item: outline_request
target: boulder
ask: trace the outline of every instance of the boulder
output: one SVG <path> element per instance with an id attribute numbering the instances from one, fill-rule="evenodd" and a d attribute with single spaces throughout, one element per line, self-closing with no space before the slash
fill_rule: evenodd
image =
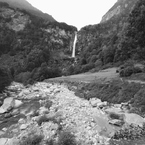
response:
<path id="1" fill-rule="evenodd" d="M 14 100 L 14 108 L 20 107 L 23 103 L 22 101 L 18 100 Z"/>
<path id="2" fill-rule="evenodd" d="M 1 114 L 6 112 L 10 110 L 14 107 L 14 99 L 11 97 L 7 98 L 6 98 L 3 103 L 3 104 L 0 108 L 0 112 Z"/>
<path id="3" fill-rule="evenodd" d="M 125 122 L 129 124 L 129 125 L 134 124 L 132 125 L 143 127 L 143 125 L 145 122 L 144 118 L 136 114 L 132 113 L 125 113 Z"/>
<path id="4" fill-rule="evenodd" d="M 26 121 L 22 118 L 20 118 L 18 122 L 20 124 L 24 124 L 25 122 Z"/>
<path id="5" fill-rule="evenodd" d="M 103 107 L 107 106 L 107 102 L 106 101 L 104 102 L 97 103 L 97 107 L 99 108 L 103 108 Z"/>
<path id="6" fill-rule="evenodd" d="M 91 100 L 90 98 L 90 103 L 92 106 L 93 107 L 97 107 L 98 102 L 99 103 L 103 103 L 102 102 L 100 99 L 96 98 L 92 98 Z"/>
<path id="7" fill-rule="evenodd" d="M 1 136 L 5 134 L 5 132 L 0 130 L 0 136 Z"/>
<path id="8" fill-rule="evenodd" d="M 109 124 L 115 125 L 116 126 L 122 126 L 125 122 L 121 120 L 115 119 L 111 120 L 109 120 Z"/>
<path id="9" fill-rule="evenodd" d="M 6 138 L 0 138 L 0 145 L 5 145 L 8 141 L 10 139 Z"/>
<path id="10" fill-rule="evenodd" d="M 24 130 L 29 126 L 27 124 L 23 124 L 20 126 L 20 130 Z"/>
<path id="11" fill-rule="evenodd" d="M 6 132 L 8 129 L 7 128 L 3 128 L 2 131 Z"/>
<path id="12" fill-rule="evenodd" d="M 5 145 L 20 145 L 19 140 L 15 138 L 10 138 L 12 139 L 9 139 Z"/>
<path id="13" fill-rule="evenodd" d="M 11 112 L 13 116 L 18 115 L 20 113 L 18 109 L 15 109 Z"/>
<path id="14" fill-rule="evenodd" d="M 0 114 L 2 114 L 6 112 L 1 106 L 0 109 Z"/>
<path id="15" fill-rule="evenodd" d="M 10 111 L 8 114 L 7 112 L 4 116 L 5 118 L 9 118 L 12 117 L 12 113 Z"/>
<path id="16" fill-rule="evenodd" d="M 47 108 L 43 107 L 40 107 L 39 110 L 39 114 L 41 115 L 45 114 L 49 112 Z"/>

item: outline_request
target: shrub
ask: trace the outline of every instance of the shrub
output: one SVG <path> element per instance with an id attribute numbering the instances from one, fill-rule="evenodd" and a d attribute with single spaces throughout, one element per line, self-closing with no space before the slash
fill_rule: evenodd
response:
<path id="1" fill-rule="evenodd" d="M 40 117 L 37 122 L 39 126 L 44 122 L 49 122 L 50 121 L 48 117 L 45 116 L 47 115 L 44 115 Z"/>
<path id="2" fill-rule="evenodd" d="M 141 73 L 142 71 L 143 70 L 139 67 L 135 67 L 129 66 L 125 68 L 120 71 L 120 76 L 123 77 L 127 77 L 133 75 L 131 74 Z"/>
<path id="3" fill-rule="evenodd" d="M 46 145 L 54 145 L 54 141 L 51 139 L 46 141 Z"/>
<path id="4" fill-rule="evenodd" d="M 52 101 L 48 100 L 47 101 L 44 106 L 49 109 L 52 105 Z"/>
<path id="5" fill-rule="evenodd" d="M 4 90 L 6 86 L 10 85 L 11 81 L 11 78 L 9 73 L 7 69 L 3 68 L 0 68 L 0 93 Z"/>
<path id="6" fill-rule="evenodd" d="M 133 73 L 133 67 L 129 67 L 122 69 L 120 72 L 120 76 L 123 77 L 127 77 L 132 75 Z"/>
<path id="7" fill-rule="evenodd" d="M 37 122 L 39 126 L 44 122 L 47 122 L 52 121 L 54 123 L 58 123 L 56 124 L 60 125 L 61 119 L 57 119 L 57 116 L 48 117 L 45 115 L 44 115 L 40 117 Z"/>
<path id="8" fill-rule="evenodd" d="M 34 136 L 29 135 L 29 136 L 21 141 L 20 145 L 40 145 L 41 140 L 42 142 L 43 136 L 41 135 L 32 135 Z"/>
<path id="9" fill-rule="evenodd" d="M 86 72 L 90 70 L 96 66 L 92 63 L 88 63 L 90 64 L 83 65 L 82 68 L 82 72 Z"/>
<path id="10" fill-rule="evenodd" d="M 58 140 L 57 145 L 77 145 L 75 138 L 75 136 L 71 133 L 68 131 L 62 131 L 59 136 Z"/>
<path id="11" fill-rule="evenodd" d="M 15 77 L 15 81 L 20 82 L 26 84 L 28 83 L 26 82 L 30 79 L 31 73 L 29 72 L 23 72 L 19 74 Z"/>

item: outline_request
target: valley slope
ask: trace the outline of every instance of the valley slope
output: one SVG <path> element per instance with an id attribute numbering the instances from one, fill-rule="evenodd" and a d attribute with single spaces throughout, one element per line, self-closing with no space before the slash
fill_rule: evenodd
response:
<path id="1" fill-rule="evenodd" d="M 96 71 L 103 68 L 104 67 L 109 67 L 117 65 L 118 66 L 125 63 L 128 60 L 134 60 L 138 62 L 143 61 L 145 60 L 145 45 L 144 41 L 145 27 L 145 2 L 142 0 L 118 0 L 114 6 L 103 16 L 102 20 L 99 24 L 86 26 L 81 29 L 78 33 L 78 37 L 76 49 L 77 57 L 77 64 L 76 66 L 71 68 L 72 69 L 74 74 L 82 72 L 86 72 L 92 69 L 96 70 Z"/>

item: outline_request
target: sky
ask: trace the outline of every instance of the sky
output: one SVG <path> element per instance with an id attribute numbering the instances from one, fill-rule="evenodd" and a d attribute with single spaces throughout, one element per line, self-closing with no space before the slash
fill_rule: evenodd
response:
<path id="1" fill-rule="evenodd" d="M 70 25 L 76 26 L 79 29 L 87 25 L 96 24 L 100 22 L 102 17 L 114 4 L 117 0 L 26 0 L 30 3 L 35 7 L 42 11 L 43 12 L 53 16 L 54 19 L 59 22 L 64 22 Z"/>

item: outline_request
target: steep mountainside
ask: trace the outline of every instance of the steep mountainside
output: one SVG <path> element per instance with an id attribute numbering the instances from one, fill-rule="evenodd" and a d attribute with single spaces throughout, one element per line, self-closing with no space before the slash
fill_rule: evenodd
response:
<path id="1" fill-rule="evenodd" d="M 107 65 L 111 63 L 112 64 L 116 63 L 116 62 L 121 64 L 125 61 L 129 59 L 142 60 L 144 60 L 145 50 L 144 40 L 145 26 L 144 22 L 145 20 L 145 2 L 142 0 L 118 0 L 116 4 L 108 11 L 106 15 L 104 15 L 100 24 L 92 25 L 87 26 L 82 28 L 78 33 L 77 50 L 76 49 L 78 62 L 75 68 L 75 72 L 74 73 L 84 72 L 89 70 L 93 68 L 97 68 L 97 69 L 107 64 Z"/>
<path id="2" fill-rule="evenodd" d="M 0 2 L 4 2 L 8 3 L 11 7 L 23 9 L 31 13 L 32 14 L 45 19 L 52 22 L 56 20 L 52 17 L 52 16 L 45 13 L 44 13 L 31 5 L 27 0 L 0 0 Z"/>
<path id="3" fill-rule="evenodd" d="M 76 28 L 68 25 L 64 23 L 52 22 L 48 22 L 41 18 L 36 17 L 25 11 L 19 9 L 15 9 L 11 7 L 6 3 L 1 2 L 0 5 L 0 73 L 8 75 L 9 73 L 9 77 L 14 80 L 26 83 L 30 83 L 36 81 L 41 81 L 45 79 L 62 75 L 62 73 L 65 73 L 65 68 L 71 64 L 73 60 L 71 57 L 73 44 Z M 4 82 L 5 85 L 5 81 L 0 81 Z"/>

